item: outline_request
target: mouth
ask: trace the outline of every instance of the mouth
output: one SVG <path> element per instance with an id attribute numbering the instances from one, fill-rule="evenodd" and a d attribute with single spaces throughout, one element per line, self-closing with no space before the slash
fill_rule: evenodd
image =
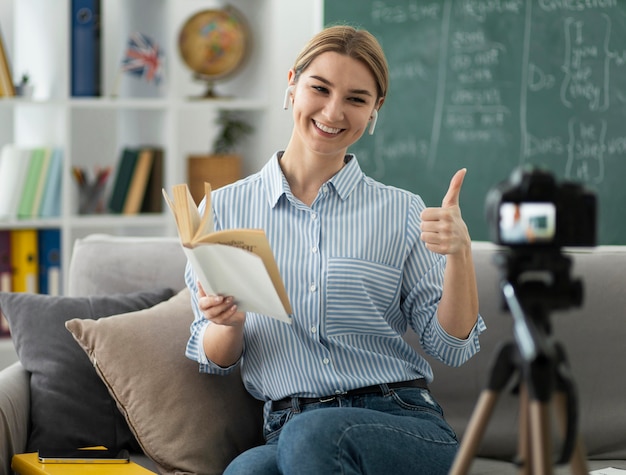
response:
<path id="1" fill-rule="evenodd" d="M 343 131 L 345 129 L 329 127 L 315 120 L 313 120 L 315 127 L 326 134 L 335 135 L 337 135 Z"/>

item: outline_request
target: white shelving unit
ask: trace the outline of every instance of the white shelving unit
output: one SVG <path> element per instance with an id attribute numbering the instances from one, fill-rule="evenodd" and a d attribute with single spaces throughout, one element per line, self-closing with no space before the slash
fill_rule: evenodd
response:
<path id="1" fill-rule="evenodd" d="M 253 40 L 251 53 L 243 68 L 232 78 L 218 84 L 217 90 L 229 98 L 214 100 L 197 100 L 206 86 L 193 81 L 191 72 L 180 60 L 177 48 L 179 30 L 186 19 L 196 11 L 224 6 L 223 2 L 207 0 L 102 0 L 101 24 L 102 50 L 102 98 L 74 98 L 70 96 L 70 50 L 71 0 L 2 0 L 0 7 L 0 23 L 14 78 L 28 71 L 35 89 L 33 99 L 0 98 L 0 146 L 11 142 L 24 147 L 45 146 L 61 147 L 64 152 L 62 215 L 56 219 L 0 221 L 0 229 L 35 228 L 59 228 L 62 233 L 62 266 L 67 270 L 74 239 L 96 232 L 129 235 L 175 235 L 174 224 L 165 205 L 162 214 L 130 216 L 110 215 L 78 215 L 78 192 L 70 171 L 76 165 L 92 171 L 98 166 L 116 166 L 124 146 L 158 145 L 164 149 L 164 186 L 169 190 L 174 184 L 186 181 L 187 155 L 194 153 L 207 153 L 215 130 L 214 120 L 219 110 L 228 109 L 244 111 L 255 126 L 255 132 L 242 149 L 245 175 L 254 171 L 269 157 L 265 151 L 268 147 L 259 124 L 272 122 L 267 118 L 271 77 L 265 69 L 277 61 L 268 54 L 277 37 L 267 33 L 272 11 L 285 0 L 237 0 L 229 1 L 247 18 Z M 156 86 L 129 75 L 118 76 L 119 66 L 130 34 L 137 31 L 150 35 L 163 45 L 165 52 L 165 78 L 161 85 Z M 286 79 L 287 67 L 279 77 Z M 117 87 L 119 95 L 111 97 Z M 250 162 L 247 155 L 255 156 Z"/>

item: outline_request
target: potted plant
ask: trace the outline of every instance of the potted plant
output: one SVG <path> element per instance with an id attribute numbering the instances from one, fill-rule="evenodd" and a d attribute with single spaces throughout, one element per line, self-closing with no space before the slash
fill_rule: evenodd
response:
<path id="1" fill-rule="evenodd" d="M 16 96 L 24 97 L 27 98 L 31 98 L 33 94 L 34 90 L 34 86 L 30 82 L 30 75 L 26 72 L 22 74 L 19 83 L 15 85 L 15 92 Z"/>
<path id="2" fill-rule="evenodd" d="M 248 123 L 242 119 L 239 112 L 234 111 L 220 110 L 216 122 L 220 129 L 213 142 L 211 154 L 193 154 L 188 157 L 188 184 L 191 193 L 197 204 L 204 196 L 204 182 L 209 182 L 213 190 L 235 181 L 241 177 L 241 157 L 238 150 L 240 144 L 255 129 Z"/>

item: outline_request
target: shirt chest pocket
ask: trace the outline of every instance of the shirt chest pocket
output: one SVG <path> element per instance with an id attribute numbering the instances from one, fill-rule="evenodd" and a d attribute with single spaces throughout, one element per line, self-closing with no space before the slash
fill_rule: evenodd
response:
<path id="1" fill-rule="evenodd" d="M 328 336 L 354 335 L 373 335 L 394 337 L 398 336 L 397 330 L 393 328 L 393 320 L 399 318 L 398 302 L 401 273 L 400 269 L 378 263 L 356 259 L 342 258 L 331 258 L 329 262 L 327 282 L 326 323 L 326 331 Z"/>

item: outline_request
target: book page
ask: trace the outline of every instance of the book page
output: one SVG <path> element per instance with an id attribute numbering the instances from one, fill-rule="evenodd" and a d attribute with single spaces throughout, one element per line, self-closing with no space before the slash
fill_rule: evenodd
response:
<path id="1" fill-rule="evenodd" d="M 214 220 L 212 212 L 211 193 L 211 188 L 210 184 L 205 182 L 205 206 L 203 214 L 200 220 L 194 229 L 195 231 L 192 242 L 199 240 L 202 236 L 210 234 L 214 232 Z M 193 199 L 187 185 L 184 186 L 193 204 Z"/>
<path id="2" fill-rule="evenodd" d="M 192 246 L 201 245 L 210 243 L 221 244 L 241 249 L 255 254 L 261 258 L 268 274 L 284 307 L 288 313 L 292 313 L 287 293 L 272 251 L 264 231 L 261 229 L 228 229 L 215 232 L 209 235 L 205 235 Z"/>
<path id="3" fill-rule="evenodd" d="M 291 318 L 277 293 L 261 258 L 254 254 L 239 248 L 221 244 L 204 244 L 194 248 L 182 247 L 205 291 L 211 294 L 233 296 L 240 311 L 257 313 L 273 317 L 284 322 L 291 323 Z"/>

